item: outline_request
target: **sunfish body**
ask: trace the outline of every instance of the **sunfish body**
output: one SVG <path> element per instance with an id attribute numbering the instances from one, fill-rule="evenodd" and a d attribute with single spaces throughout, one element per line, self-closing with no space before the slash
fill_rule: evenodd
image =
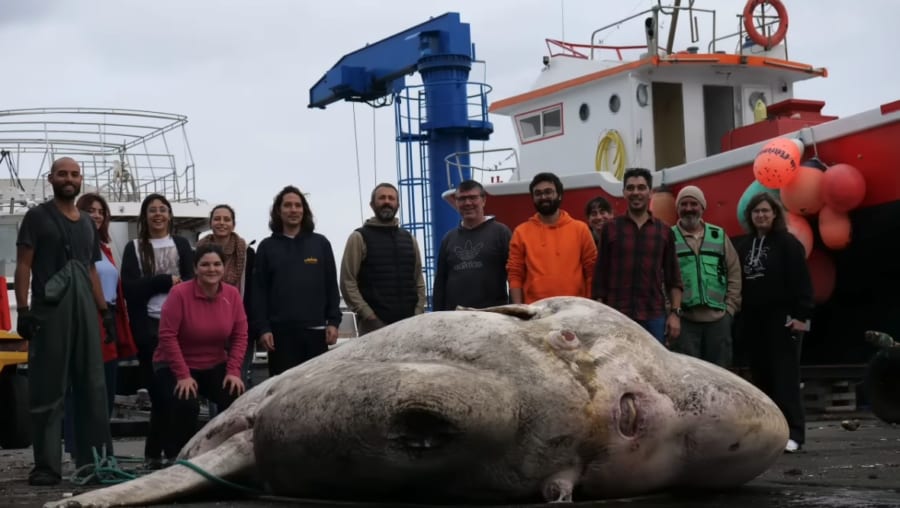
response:
<path id="1" fill-rule="evenodd" d="M 307 498 L 407 502 L 495 502 L 584 500 L 639 495 L 670 488 L 727 488 L 742 485 L 766 470 L 781 454 L 788 439 L 788 427 L 778 407 L 760 391 L 736 375 L 704 361 L 669 352 L 637 324 L 603 304 L 583 298 L 556 297 L 525 305 L 431 313 L 407 319 L 355 340 L 269 380 L 249 391 L 200 430 L 181 452 L 183 457 L 218 477 L 248 479 L 275 495 Z M 45 506 L 126 506 L 163 502 L 211 488 L 214 484 L 179 464 L 141 478 Z"/>

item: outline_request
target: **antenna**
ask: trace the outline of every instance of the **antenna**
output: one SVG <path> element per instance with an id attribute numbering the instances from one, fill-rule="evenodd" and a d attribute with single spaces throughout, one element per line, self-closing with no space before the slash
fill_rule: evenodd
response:
<path id="1" fill-rule="evenodd" d="M 561 16 L 561 40 L 565 41 L 565 11 L 564 4 L 565 0 L 560 0 Z"/>

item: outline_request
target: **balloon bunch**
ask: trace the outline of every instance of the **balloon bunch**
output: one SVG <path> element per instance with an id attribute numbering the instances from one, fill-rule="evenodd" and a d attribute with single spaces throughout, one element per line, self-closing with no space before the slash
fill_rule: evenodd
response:
<path id="1" fill-rule="evenodd" d="M 846 248 L 850 244 L 852 229 L 848 213 L 860 205 L 865 198 L 866 188 L 865 179 L 858 169 L 848 164 L 838 164 L 828 167 L 815 158 L 800 163 L 804 147 L 800 140 L 787 138 L 775 138 L 765 145 L 754 160 L 753 169 L 755 179 L 745 191 L 738 204 L 738 218 L 744 228 L 749 231 L 749 225 L 745 223 L 744 214 L 748 201 L 760 192 L 767 191 L 775 195 L 782 203 L 786 210 L 785 218 L 789 231 L 803 244 L 812 277 L 817 302 L 827 300 L 834 288 L 834 264 L 825 252 L 814 251 L 813 231 L 807 218 L 817 217 L 820 240 L 828 249 L 835 250 Z"/>

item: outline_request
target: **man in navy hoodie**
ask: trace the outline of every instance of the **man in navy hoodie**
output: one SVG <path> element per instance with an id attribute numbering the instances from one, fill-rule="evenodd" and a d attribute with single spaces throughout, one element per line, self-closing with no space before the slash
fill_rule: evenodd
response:
<path id="1" fill-rule="evenodd" d="M 322 235 L 314 233 L 313 215 L 305 196 L 295 186 L 287 186 L 276 195 L 271 211 L 269 226 L 273 234 L 262 241 L 257 249 L 254 266 L 252 298 L 255 329 L 260 332 L 259 343 L 268 351 L 269 371 L 272 377 L 327 351 L 328 346 L 336 343 L 341 316 L 336 266 L 332 248 L 328 240 Z"/>

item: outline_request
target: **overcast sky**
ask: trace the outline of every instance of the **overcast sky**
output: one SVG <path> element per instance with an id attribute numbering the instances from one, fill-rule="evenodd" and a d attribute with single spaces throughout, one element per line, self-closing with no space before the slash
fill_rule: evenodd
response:
<path id="1" fill-rule="evenodd" d="M 309 88 L 343 55 L 448 11 L 457 11 L 469 23 L 479 59 L 487 60 L 487 80 L 493 87 L 492 102 L 526 90 L 539 72 L 547 37 L 588 43 L 592 30 L 657 3 L 649 0 L 490 0 L 344 1 L 83 0 L 0 0 L 0 46 L 3 78 L 0 82 L 0 109 L 69 106 L 144 109 L 188 115 L 188 134 L 197 166 L 198 195 L 211 203 L 228 202 L 238 210 L 238 232 L 250 240 L 267 236 L 267 216 L 273 195 L 286 184 L 295 184 L 308 193 L 319 231 L 330 239 L 339 260 L 347 236 L 360 222 L 353 106 L 339 102 L 323 110 L 307 108 Z M 900 3 L 892 0 L 837 1 L 786 0 L 790 18 L 788 38 L 790 59 L 828 68 L 829 77 L 800 83 L 795 90 L 797 97 L 826 100 L 825 113 L 844 116 L 900 98 L 900 72 L 895 62 L 897 23 Z M 367 105 L 355 105 L 363 203 L 376 180 L 396 181 L 393 109 L 383 108 L 374 112 Z M 696 6 L 718 6 L 720 33 L 735 31 L 742 0 L 697 1 Z M 494 117 L 495 132 L 490 145 L 503 148 L 515 142 L 507 117 Z M 642 34 L 619 31 L 606 40 L 606 44 L 643 44 Z M 476 66 L 470 79 L 480 81 L 486 69 Z M 23 176 L 30 176 L 27 168 L 19 168 Z"/>

